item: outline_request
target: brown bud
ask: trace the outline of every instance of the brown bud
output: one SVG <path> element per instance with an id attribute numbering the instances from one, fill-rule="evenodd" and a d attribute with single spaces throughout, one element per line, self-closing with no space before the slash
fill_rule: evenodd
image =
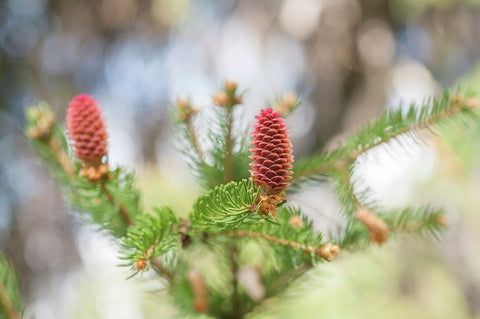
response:
<path id="1" fill-rule="evenodd" d="M 27 112 L 27 116 L 33 124 L 28 128 L 26 133 L 28 137 L 38 139 L 43 139 L 48 138 L 51 134 L 52 129 L 55 121 L 54 115 L 50 109 L 41 105 L 35 107 L 31 107 Z"/>
<path id="2" fill-rule="evenodd" d="M 219 91 L 221 92 L 218 92 L 212 96 L 212 100 L 215 105 L 223 107 L 227 106 L 229 102 L 229 98 L 227 94 L 223 91 Z"/>
<path id="3" fill-rule="evenodd" d="M 86 177 L 92 182 L 98 182 L 104 179 L 108 178 L 108 170 L 109 168 L 107 164 L 101 164 L 98 166 L 89 166 L 85 167 L 80 170 L 79 175 L 81 177 Z"/>
<path id="4" fill-rule="evenodd" d="M 257 209 L 258 207 L 258 213 L 261 215 L 269 215 L 273 217 L 275 217 L 277 212 L 277 206 L 285 202 L 286 193 L 282 192 L 278 194 L 267 195 L 261 194 L 259 197 L 259 204 L 254 208 Z"/>
<path id="5" fill-rule="evenodd" d="M 142 259 L 138 259 L 135 264 L 135 269 L 139 271 L 143 271 L 145 270 L 147 266 L 147 262 L 146 259 L 140 258 Z"/>
<path id="6" fill-rule="evenodd" d="M 340 247 L 337 245 L 330 242 L 328 242 L 320 247 L 317 251 L 317 255 L 329 261 L 331 261 L 336 258 L 340 252 Z"/>
<path id="7" fill-rule="evenodd" d="M 441 226 L 445 227 L 449 225 L 449 221 L 447 216 L 443 215 L 439 215 L 436 220 L 437 224 Z"/>
<path id="8" fill-rule="evenodd" d="M 297 215 L 293 216 L 291 216 L 288 221 L 288 223 L 294 227 L 299 227 L 303 225 L 303 222 L 301 217 Z"/>
<path id="9" fill-rule="evenodd" d="M 234 104 L 236 105 L 244 103 L 243 102 L 243 96 L 241 95 L 237 95 L 239 96 L 235 96 L 234 100 Z"/>
<path id="10" fill-rule="evenodd" d="M 281 117 L 285 117 L 289 115 L 295 108 L 298 104 L 298 98 L 296 94 L 297 93 L 292 92 L 284 94 L 281 99 L 277 101 L 277 102 L 273 107 L 274 110 L 279 112 Z"/>
<path id="11" fill-rule="evenodd" d="M 476 97 L 473 97 L 465 99 L 464 104 L 464 105 L 470 109 L 474 110 L 477 109 L 480 104 L 480 98 Z"/>
<path id="12" fill-rule="evenodd" d="M 248 267 L 242 268 L 238 271 L 236 275 L 239 282 L 244 288 L 246 293 L 250 298 L 256 302 L 261 301 L 264 297 L 266 293 L 266 290 L 263 284 L 261 276 L 261 270 L 255 267 L 251 266 L 246 266 Z"/>
<path id="13" fill-rule="evenodd" d="M 355 217 L 361 222 L 368 228 L 370 232 L 370 236 L 371 240 L 380 244 L 386 241 L 388 236 L 388 227 L 384 220 L 372 212 L 367 209 L 363 208 L 359 208 L 355 214 Z"/>
<path id="14" fill-rule="evenodd" d="M 198 111 L 194 109 L 190 101 L 190 99 L 186 98 L 177 98 L 175 104 L 177 106 L 178 110 L 178 119 L 183 122 L 189 121 L 193 115 L 194 116 Z"/>
<path id="15" fill-rule="evenodd" d="M 227 91 L 232 92 L 236 90 L 238 86 L 238 84 L 236 82 L 227 80 L 226 82 L 225 80 L 225 88 Z"/>
<path id="16" fill-rule="evenodd" d="M 208 311 L 209 307 L 209 299 L 208 290 L 204 279 L 198 271 L 192 270 L 188 274 L 188 279 L 193 292 L 194 306 L 195 311 L 199 313 L 204 313 Z"/>

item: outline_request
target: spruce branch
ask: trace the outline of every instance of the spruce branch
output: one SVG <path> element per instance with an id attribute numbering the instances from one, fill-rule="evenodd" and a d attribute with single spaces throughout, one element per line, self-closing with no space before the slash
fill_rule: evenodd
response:
<path id="1" fill-rule="evenodd" d="M 225 81 L 224 88 L 212 96 L 212 100 L 214 104 L 225 109 L 225 118 L 221 127 L 224 127 L 224 145 L 223 182 L 226 184 L 233 180 L 233 169 L 232 165 L 234 140 L 232 135 L 233 121 L 233 114 L 235 106 L 242 103 L 242 95 L 237 95 L 238 84 L 232 81 Z"/>
<path id="2" fill-rule="evenodd" d="M 387 110 L 380 118 L 349 138 L 343 146 L 334 151 L 324 153 L 305 159 L 298 161 L 294 169 L 294 183 L 298 184 L 302 182 L 314 179 L 321 179 L 322 175 L 327 175 L 333 169 L 346 163 L 350 164 L 355 162 L 361 155 L 380 145 L 386 144 L 392 140 L 404 135 L 410 136 L 417 140 L 421 139 L 421 133 L 425 130 L 435 133 L 435 126 L 443 122 L 463 116 L 476 116 L 474 111 L 478 110 L 479 104 L 478 99 L 474 98 L 469 95 L 451 94 L 446 90 L 441 96 L 434 98 L 421 107 L 411 105 L 409 109 L 406 113 L 401 108 L 397 110 Z"/>
<path id="3" fill-rule="evenodd" d="M 160 275 L 165 278 L 172 284 L 174 281 L 174 277 L 170 270 L 168 270 L 161 256 L 171 251 L 173 252 L 178 245 L 179 233 L 177 227 L 178 220 L 172 211 L 167 207 L 163 207 L 155 210 L 153 214 L 143 214 L 137 218 L 136 223 L 129 228 L 122 242 L 122 248 L 120 259 L 126 261 L 122 266 L 130 267 L 133 276 L 147 269 L 147 260 L 151 264 L 153 269 Z"/>
<path id="4" fill-rule="evenodd" d="M 270 235 L 262 233 L 249 231 L 238 230 L 236 231 L 230 231 L 230 232 L 214 234 L 214 235 L 219 236 L 237 237 L 241 238 L 260 239 L 268 241 L 268 242 L 294 248 L 304 252 L 308 254 L 315 254 L 324 259 L 327 259 L 321 252 L 323 245 L 318 246 L 314 246 L 309 244 L 305 244 L 293 241 L 289 241 L 288 239 L 277 237 Z M 335 255 L 339 253 L 337 252 Z"/>
<path id="5" fill-rule="evenodd" d="M 193 211 L 190 215 L 190 219 L 194 228 L 209 232 L 219 232 L 225 229 L 235 229 L 245 221 L 255 222 L 265 218 L 260 215 L 255 213 L 258 206 L 257 205 L 259 197 L 259 189 L 255 187 L 252 181 L 248 180 L 243 180 L 239 182 L 231 182 L 225 185 L 221 185 L 199 197 L 195 203 Z"/>
<path id="6" fill-rule="evenodd" d="M 55 119 L 54 113 L 46 102 L 43 102 L 27 108 L 26 115 L 25 134 L 32 145 L 47 162 L 55 173 L 58 180 L 61 181 L 73 177 L 74 169 L 71 159 L 66 149 L 67 145 L 65 137 Z"/>
<path id="7" fill-rule="evenodd" d="M 447 225 L 448 221 L 445 216 L 443 209 L 433 208 L 426 205 L 421 207 L 410 207 L 394 212 L 382 212 L 377 214 L 386 224 L 390 233 L 394 236 L 406 233 L 412 233 L 422 235 L 430 235 L 437 237 L 440 230 L 444 229 Z M 339 237 L 338 243 L 342 249 L 353 250 L 366 247 L 371 243 L 371 235 L 368 229 L 358 220 L 353 219 L 348 221 L 346 228 Z"/>
<path id="8" fill-rule="evenodd" d="M 104 182 L 102 182 L 101 188 L 108 200 L 113 206 L 117 208 L 119 214 L 125 223 L 126 226 L 132 226 L 134 223 L 130 215 L 126 209 L 122 204 L 117 202 L 111 192 L 109 191 Z"/>
<path id="9" fill-rule="evenodd" d="M 197 134 L 194 127 L 193 120 L 198 112 L 196 109 L 194 109 L 189 99 L 185 99 L 177 98 L 176 103 L 176 111 L 175 120 L 178 124 L 183 123 L 186 129 L 185 135 L 187 139 L 190 143 L 198 159 L 198 161 L 202 166 L 205 165 L 205 156 L 203 151 L 201 150 L 198 139 Z"/>

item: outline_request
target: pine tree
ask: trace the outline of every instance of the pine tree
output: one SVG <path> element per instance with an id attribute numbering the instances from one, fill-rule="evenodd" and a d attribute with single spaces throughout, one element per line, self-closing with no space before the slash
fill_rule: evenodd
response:
<path id="1" fill-rule="evenodd" d="M 134 174 L 121 167 L 109 167 L 106 128 L 97 102 L 91 96 L 81 95 L 73 99 L 67 112 L 68 140 L 46 102 L 32 107 L 27 110 L 25 132 L 32 146 L 49 166 L 73 208 L 81 213 L 85 222 L 97 225 L 99 230 L 112 236 L 121 246 L 120 257 L 122 266 L 130 268 L 132 278 L 151 269 L 156 272 L 174 300 L 181 318 L 203 315 L 214 318 L 241 318 L 266 306 L 265 301 L 284 292 L 292 282 L 318 263 L 335 262 L 335 258 L 359 251 L 372 244 L 379 245 L 399 233 L 436 234 L 449 224 L 442 209 L 430 207 L 409 207 L 396 211 L 384 211 L 373 201 L 374 195 L 367 189 L 361 190 L 352 179 L 352 172 L 364 154 L 381 145 L 387 146 L 399 141 L 398 137 L 406 136 L 416 141 L 424 141 L 425 134 L 436 134 L 441 126 L 460 123 L 470 118 L 478 118 L 479 99 L 468 92 L 445 92 L 420 106 L 411 105 L 407 112 L 389 110 L 352 136 L 338 149 L 293 161 L 292 148 L 284 118 L 299 104 L 295 95 L 288 95 L 259 113 L 250 140 L 241 125 L 246 120 L 239 117 L 243 95 L 235 82 L 226 81 L 221 90 L 212 97 L 213 118 L 207 131 L 196 124 L 201 112 L 195 109 L 189 100 L 177 100 L 172 111 L 172 121 L 187 162 L 204 192 L 194 203 L 188 218 L 181 218 L 169 207 L 159 207 L 148 213 L 140 204 L 140 196 Z M 332 183 L 347 222 L 346 228 L 327 237 L 313 229 L 312 222 L 302 212 L 302 208 L 288 206 L 289 194 L 319 183 Z M 0 292 L 9 297 L 16 306 L 17 291 Z M 209 137 L 212 146 L 207 149 L 200 138 L 200 133 Z M 249 282 L 241 275 L 249 272 Z M 7 306 L 2 298 L 3 309 L 8 312 Z"/>

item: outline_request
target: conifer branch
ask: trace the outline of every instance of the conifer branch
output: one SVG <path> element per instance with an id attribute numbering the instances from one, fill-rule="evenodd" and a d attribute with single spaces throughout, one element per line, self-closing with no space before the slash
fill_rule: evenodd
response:
<path id="1" fill-rule="evenodd" d="M 327 174 L 333 169 L 354 163 L 360 156 L 376 147 L 389 142 L 403 135 L 410 134 L 417 136 L 419 132 L 425 129 L 432 130 L 432 126 L 442 121 L 455 116 L 463 112 L 467 113 L 478 110 L 479 104 L 478 99 L 470 97 L 465 97 L 458 94 L 450 95 L 447 91 L 440 97 L 432 100 L 432 107 L 427 105 L 421 108 L 418 108 L 412 105 L 406 115 L 403 114 L 401 109 L 394 111 L 388 110 L 376 121 L 367 126 L 362 130 L 348 139 L 345 145 L 334 151 L 329 153 L 325 153 L 297 162 L 297 167 L 294 167 L 294 181 L 298 182 L 307 179 L 320 175 Z"/>
<path id="2" fill-rule="evenodd" d="M 198 161 L 200 162 L 200 165 L 205 166 L 205 156 L 203 152 L 200 148 L 196 132 L 195 131 L 192 121 L 193 116 L 190 116 L 185 118 L 185 123 L 188 133 L 188 137 L 195 152 L 198 157 Z"/>
<path id="3" fill-rule="evenodd" d="M 14 307 L 12 301 L 8 295 L 6 290 L 2 282 L 0 280 L 0 303 L 6 314 L 8 318 L 9 319 L 21 319 L 20 315 Z"/>
<path id="4" fill-rule="evenodd" d="M 131 226 L 135 223 L 134 222 L 126 208 L 120 203 L 117 202 L 112 194 L 108 189 L 105 184 L 105 182 L 102 182 L 102 190 L 105 195 L 110 203 L 117 209 L 119 214 L 127 227 Z"/>
<path id="5" fill-rule="evenodd" d="M 320 255 L 320 250 L 322 246 L 316 247 L 308 244 L 304 244 L 286 239 L 269 235 L 267 234 L 256 232 L 240 230 L 232 231 L 223 233 L 213 234 L 211 235 L 220 236 L 237 237 L 241 238 L 262 239 L 275 244 L 279 244 L 287 247 L 291 247 L 302 251 L 308 254 L 315 254 L 325 259 L 327 259 Z"/>

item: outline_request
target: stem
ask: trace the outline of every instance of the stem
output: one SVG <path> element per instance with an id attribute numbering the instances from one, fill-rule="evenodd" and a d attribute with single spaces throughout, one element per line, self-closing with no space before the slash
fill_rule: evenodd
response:
<path id="1" fill-rule="evenodd" d="M 57 160 L 69 178 L 72 178 L 74 174 L 74 169 L 70 158 L 67 154 L 63 149 L 59 140 L 55 138 L 50 135 L 47 140 L 46 139 L 47 144 L 54 154 Z"/>
<path id="2" fill-rule="evenodd" d="M 317 248 L 311 245 L 302 244 L 297 242 L 286 240 L 288 239 L 280 238 L 276 237 L 265 234 L 248 231 L 236 230 L 238 231 L 233 231 L 224 233 L 216 234 L 220 236 L 239 237 L 246 237 L 258 239 L 263 239 L 270 242 L 275 243 L 294 248 L 299 249 L 306 253 L 316 253 L 319 247 Z"/>
<path id="3" fill-rule="evenodd" d="M 232 318 L 239 318 L 237 319 L 243 318 L 243 316 L 241 312 L 239 296 L 238 289 L 238 283 L 237 274 L 238 270 L 237 255 L 237 249 L 233 244 L 230 249 L 231 268 L 232 276 L 232 284 L 233 288 L 232 297 Z"/>
<path id="4" fill-rule="evenodd" d="M 203 165 L 205 162 L 205 158 L 204 154 L 200 148 L 199 145 L 197 136 L 192 123 L 192 117 L 190 116 L 185 119 L 185 121 L 190 139 L 196 153 L 198 157 L 202 163 Z"/>
<path id="5" fill-rule="evenodd" d="M 127 226 L 130 226 L 134 224 L 134 223 L 128 212 L 122 204 L 116 202 L 113 195 L 110 192 L 106 187 L 104 182 L 103 184 L 102 182 L 102 190 L 112 205 L 118 208 L 118 211 L 121 217 L 124 221 Z"/>
<path id="6" fill-rule="evenodd" d="M 171 285 L 174 281 L 174 278 L 171 272 L 167 270 L 164 266 L 162 261 L 160 257 L 154 257 L 149 259 L 153 269 L 160 275 L 167 279 L 167 280 Z"/>
<path id="7" fill-rule="evenodd" d="M 2 282 L 0 282 L 0 303 L 3 307 L 4 308 L 8 318 L 11 319 L 19 319 L 21 318 L 19 314 L 15 308 L 14 307 L 12 301 L 8 295 Z"/>
<path id="8" fill-rule="evenodd" d="M 226 184 L 232 180 L 232 158 L 233 148 L 232 133 L 233 113 L 233 109 L 234 105 L 230 102 L 226 107 L 227 108 L 226 119 L 225 145 L 224 171 L 224 183 Z"/>

